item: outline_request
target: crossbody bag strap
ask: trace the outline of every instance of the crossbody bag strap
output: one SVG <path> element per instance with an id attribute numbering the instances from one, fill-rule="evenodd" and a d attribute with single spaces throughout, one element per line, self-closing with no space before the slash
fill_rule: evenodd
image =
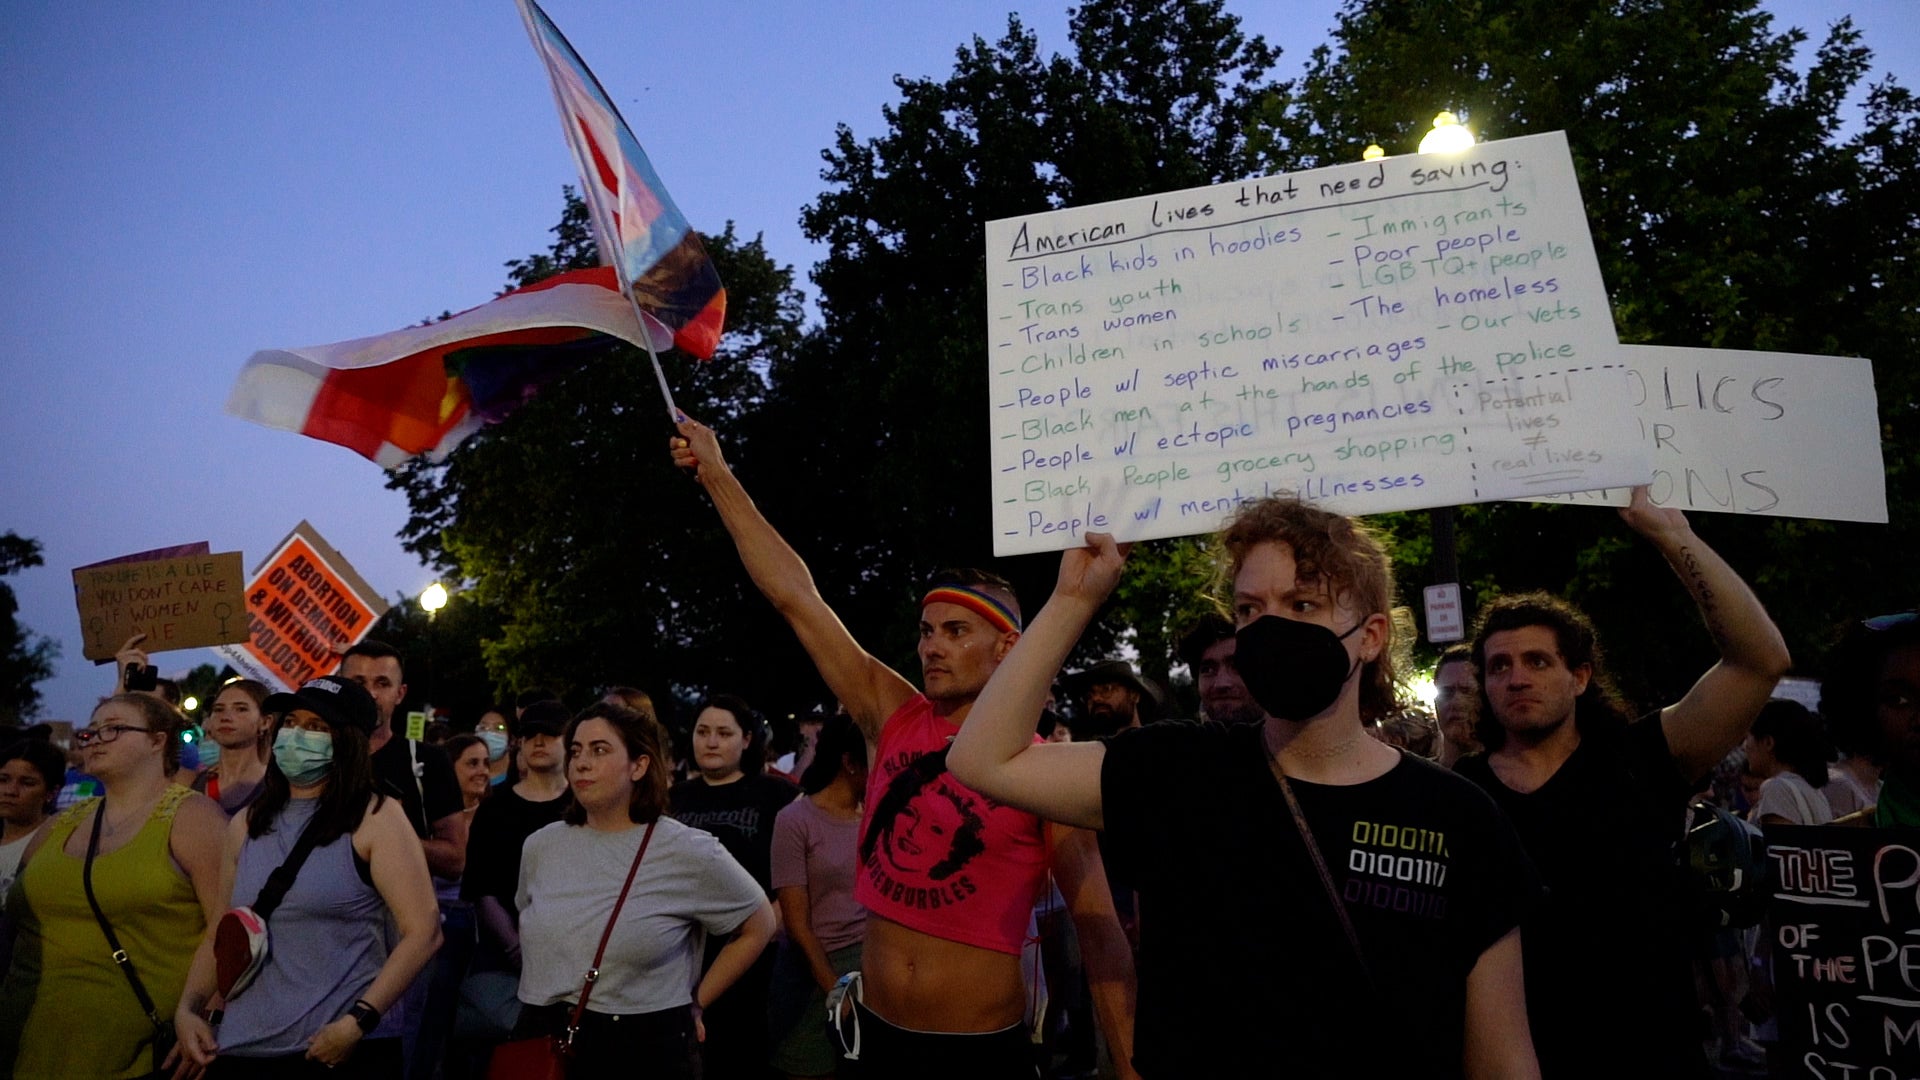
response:
<path id="1" fill-rule="evenodd" d="M 102 794 L 97 808 L 83 869 L 83 887 L 87 901 L 112 951 L 111 956 L 115 964 L 123 973 L 146 1016 L 154 1027 L 157 1036 L 165 1034 L 166 1024 L 159 1015 L 156 1006 L 133 967 L 129 955 L 122 946 L 97 901 L 92 884 L 91 873 L 101 837 L 107 808 L 106 799 Z"/>
<path id="2" fill-rule="evenodd" d="M 1330 872 L 1293 790 L 1277 761 L 1270 758 L 1270 766 L 1293 818 L 1298 832 L 1311 858 L 1327 896 L 1348 940 L 1368 987 L 1378 995 L 1371 972 L 1354 926 L 1333 882 Z"/>
<path id="3" fill-rule="evenodd" d="M 561 1046 L 562 1054 L 569 1052 L 580 1025 L 592 989 L 600 974 L 600 966 L 612 932 L 653 835 L 658 818 L 648 824 L 641 844 L 631 865 L 597 948 L 592 965 L 588 971 L 577 1003 L 572 1012 Z"/>
<path id="4" fill-rule="evenodd" d="M 263 924 L 279 906 L 294 883 L 300 870 L 316 846 L 320 814 L 316 811 L 303 828 L 301 834 L 284 862 L 271 872 L 251 907 Z"/>

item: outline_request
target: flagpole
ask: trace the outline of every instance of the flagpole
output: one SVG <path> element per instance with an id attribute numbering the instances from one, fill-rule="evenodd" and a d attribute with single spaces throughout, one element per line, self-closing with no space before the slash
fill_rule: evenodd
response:
<path id="1" fill-rule="evenodd" d="M 683 417 L 677 407 L 657 355 L 651 343 L 651 335 L 647 321 L 630 286 L 624 290 L 624 294 L 629 301 L 640 327 L 642 341 L 650 360 L 658 385 L 666 406 L 670 424 L 677 426 Z"/>
<path id="2" fill-rule="evenodd" d="M 581 195 L 588 208 L 598 248 L 603 260 L 614 268 L 620 291 L 628 300 L 640 330 L 640 340 L 647 353 L 671 423 L 675 425 L 682 419 L 652 343 L 648 317 L 642 311 L 623 255 L 612 208 L 602 204 L 602 190 L 594 183 L 594 158 L 580 142 L 580 134 L 569 120 L 570 112 L 555 63 L 535 19 L 535 14 L 557 36 L 574 64 L 594 86 L 602 98 L 606 97 L 604 89 L 549 17 L 531 0 L 516 1 L 533 45 L 549 77 L 549 85 L 562 121 L 561 125 L 582 182 Z M 625 131 L 625 124 L 609 99 L 603 103 L 620 130 Z"/>

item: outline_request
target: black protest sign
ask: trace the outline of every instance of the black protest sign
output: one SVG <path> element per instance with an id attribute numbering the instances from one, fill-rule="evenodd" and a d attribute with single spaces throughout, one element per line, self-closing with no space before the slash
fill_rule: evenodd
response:
<path id="1" fill-rule="evenodd" d="M 1770 935 L 1784 1076 L 1843 1080 L 1910 1080 L 1920 1076 L 1920 830 L 1884 830 L 1837 827 L 1769 826 L 1766 831 L 1775 884 L 1765 931 Z"/>

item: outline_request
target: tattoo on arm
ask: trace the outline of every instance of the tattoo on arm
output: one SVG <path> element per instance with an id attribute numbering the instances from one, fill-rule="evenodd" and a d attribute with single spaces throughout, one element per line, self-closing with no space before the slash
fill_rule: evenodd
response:
<path id="1" fill-rule="evenodd" d="M 1691 546 L 1679 550 L 1680 568 L 1683 580 L 1700 610 L 1707 628 L 1716 645 L 1724 649 L 1728 643 L 1728 636 L 1720 615 L 1715 593 L 1708 584 L 1707 576 Z"/>

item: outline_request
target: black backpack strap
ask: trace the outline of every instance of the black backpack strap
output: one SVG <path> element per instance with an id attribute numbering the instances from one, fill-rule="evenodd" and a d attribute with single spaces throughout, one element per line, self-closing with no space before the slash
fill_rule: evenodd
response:
<path id="1" fill-rule="evenodd" d="M 251 907 L 262 923 L 266 923 L 273 911 L 279 906 L 294 883 L 300 870 L 316 845 L 319 816 L 316 808 L 315 816 L 308 821 L 285 861 L 270 874 Z"/>
<path id="2" fill-rule="evenodd" d="M 87 901 L 109 945 L 114 963 L 124 974 L 144 1013 L 160 1037 L 169 1036 L 169 1022 L 160 1017 L 156 1006 L 133 967 L 130 958 L 98 904 L 91 881 L 91 872 L 101 837 L 106 811 L 106 800 L 104 794 L 99 800 L 83 869 L 83 886 Z"/>

